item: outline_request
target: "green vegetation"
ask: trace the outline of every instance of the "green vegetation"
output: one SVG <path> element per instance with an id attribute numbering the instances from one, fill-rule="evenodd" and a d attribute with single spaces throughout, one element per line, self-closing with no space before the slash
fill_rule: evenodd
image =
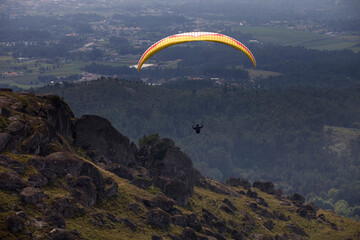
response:
<path id="1" fill-rule="evenodd" d="M 148 146 L 155 142 L 156 141 L 160 139 L 158 138 L 160 138 L 158 134 L 152 134 L 148 136 L 144 136 L 140 139 L 139 140 L 139 148 L 143 147 L 144 146 Z"/>

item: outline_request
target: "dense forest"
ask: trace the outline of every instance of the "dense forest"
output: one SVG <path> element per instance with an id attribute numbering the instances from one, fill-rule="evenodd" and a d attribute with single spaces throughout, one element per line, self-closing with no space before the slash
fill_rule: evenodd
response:
<path id="1" fill-rule="evenodd" d="M 360 151 L 359 137 L 352 140 L 348 147 L 348 154 L 342 155 L 330 150 L 325 136 L 330 130 L 325 131 L 325 126 L 332 126 L 349 128 L 357 132 L 360 125 L 360 102 L 359 87 L 339 89 L 305 87 L 269 89 L 257 89 L 237 87 L 215 87 L 211 81 L 182 81 L 158 87 L 122 80 L 104 78 L 98 81 L 75 84 L 66 84 L 62 87 L 56 85 L 38 90 L 42 93 L 56 93 L 66 100 L 77 116 L 84 114 L 97 114 L 108 118 L 119 131 L 136 141 L 145 135 L 156 133 L 163 137 L 170 137 L 190 155 L 196 166 L 205 175 L 220 180 L 233 176 L 274 181 L 285 192 L 300 192 L 322 207 L 341 210 L 343 215 L 355 217 L 360 203 L 360 173 L 359 169 Z M 200 135 L 195 134 L 191 127 L 192 121 L 204 121 L 205 126 Z M 196 86 L 196 88 L 187 88 L 187 86 Z"/>

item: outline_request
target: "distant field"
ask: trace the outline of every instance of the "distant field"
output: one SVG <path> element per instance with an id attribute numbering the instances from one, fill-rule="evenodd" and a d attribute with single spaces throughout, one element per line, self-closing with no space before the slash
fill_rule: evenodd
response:
<path id="1" fill-rule="evenodd" d="M 339 154 L 349 154 L 350 148 L 349 146 L 351 141 L 355 141 L 360 135 L 360 129 L 354 128 L 347 128 L 331 126 L 324 126 L 324 127 L 323 131 L 327 140 L 329 149 Z"/>
<path id="2" fill-rule="evenodd" d="M 63 65 L 59 68 L 58 68 L 51 70 L 45 71 L 47 72 L 43 74 L 49 75 L 62 76 L 77 74 L 84 72 L 84 68 L 87 63 L 79 62 L 71 62 L 73 63 Z"/>
<path id="3" fill-rule="evenodd" d="M 251 79 L 255 79 L 255 78 L 259 77 L 264 79 L 269 77 L 272 76 L 276 76 L 281 75 L 280 73 L 268 71 L 252 69 L 247 69 L 249 73 Z"/>
<path id="4" fill-rule="evenodd" d="M 240 31 L 246 33 L 252 34 L 254 38 L 262 42 L 269 42 L 279 44 L 284 46 L 289 45 L 298 45 L 310 48 L 321 50 L 336 50 L 349 49 L 359 53 L 360 49 L 360 37 L 356 36 L 351 36 L 347 37 L 341 36 L 337 37 L 331 36 L 310 32 L 303 31 L 282 27 L 239 27 L 232 30 L 236 31 Z"/>
<path id="5" fill-rule="evenodd" d="M 13 59 L 13 57 L 9 56 L 0 56 L 0 62 L 3 61 L 12 61 Z"/>
<path id="6" fill-rule="evenodd" d="M 348 39 L 344 37 L 332 37 L 334 38 L 321 39 L 323 40 L 309 42 L 302 44 L 306 47 L 321 50 L 336 50 L 349 49 L 354 51 L 355 52 L 360 52 L 360 37 L 358 38 Z"/>
<path id="7" fill-rule="evenodd" d="M 7 56 L 0 56 L 0 73 L 11 72 L 23 73 L 25 76 L 9 77 L 2 77 L 0 80 L 0 84 L 7 84 L 11 86 L 16 86 L 25 89 L 40 87 L 44 85 L 44 83 L 38 81 L 38 76 L 43 75 L 50 75 L 58 77 L 72 75 L 76 74 L 80 74 L 84 72 L 84 67 L 92 62 L 73 62 L 66 64 L 51 64 L 43 62 L 30 61 L 21 63 L 17 62 L 13 57 Z M 97 63 L 109 65 L 114 67 L 118 66 L 131 65 L 128 63 L 132 63 L 136 62 L 132 59 L 125 59 L 122 63 L 97 62 Z"/>
<path id="8" fill-rule="evenodd" d="M 248 33 L 253 35 L 257 39 L 263 42 L 269 42 L 276 43 L 282 45 L 286 45 L 302 41 L 306 41 L 312 39 L 320 38 L 322 36 L 318 34 L 296 30 L 283 27 L 240 27 L 236 29 L 244 33 Z"/>

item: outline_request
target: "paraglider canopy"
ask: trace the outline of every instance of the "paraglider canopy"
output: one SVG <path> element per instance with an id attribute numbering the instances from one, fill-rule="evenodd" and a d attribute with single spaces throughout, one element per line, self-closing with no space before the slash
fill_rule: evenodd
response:
<path id="1" fill-rule="evenodd" d="M 183 33 L 169 36 L 160 40 L 148 48 L 143 54 L 140 59 L 138 63 L 138 72 L 144 63 L 153 55 L 161 50 L 170 46 L 182 43 L 194 41 L 207 41 L 223 43 L 243 52 L 247 55 L 252 62 L 256 69 L 256 61 L 253 55 L 250 51 L 245 45 L 238 41 L 232 38 L 225 35 L 219 33 L 207 32 L 186 32 L 188 33 Z"/>

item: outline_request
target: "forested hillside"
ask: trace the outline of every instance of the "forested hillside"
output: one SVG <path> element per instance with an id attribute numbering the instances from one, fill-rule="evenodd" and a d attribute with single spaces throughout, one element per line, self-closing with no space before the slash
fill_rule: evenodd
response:
<path id="1" fill-rule="evenodd" d="M 180 88 L 184 83 L 172 88 L 148 86 L 144 84 L 115 79 L 103 79 L 97 81 L 75 84 L 66 84 L 62 87 L 57 85 L 39 89 L 41 93 L 55 93 L 63 97 L 77 116 L 84 114 L 97 114 L 108 118 L 118 130 L 136 141 L 144 135 L 156 133 L 163 137 L 171 137 L 192 159 L 196 167 L 205 175 L 218 180 L 224 180 L 230 176 L 274 181 L 285 192 L 298 192 L 325 208 L 333 208 L 341 214 L 354 217 L 359 214 L 360 185 L 359 154 L 359 137 L 353 138 L 347 146 L 347 154 L 339 154 L 329 148 L 329 129 L 325 126 L 334 126 L 357 129 L 360 124 L 360 89 L 356 87 L 341 89 L 299 87 L 290 89 L 264 90 L 235 87 L 209 87 L 211 82 L 184 82 L 190 85 L 199 87 L 196 89 Z M 191 127 L 192 121 L 202 121 L 206 124 L 200 135 L 195 134 Z"/>

